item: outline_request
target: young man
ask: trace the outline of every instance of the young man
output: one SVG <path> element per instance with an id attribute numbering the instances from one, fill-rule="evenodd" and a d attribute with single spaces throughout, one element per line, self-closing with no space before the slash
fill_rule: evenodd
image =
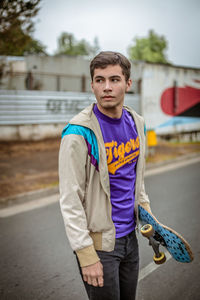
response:
<path id="1" fill-rule="evenodd" d="M 149 200 L 144 189 L 144 163 L 145 145 L 144 120 L 133 109 L 123 106 L 125 93 L 130 89 L 132 83 L 130 77 L 131 63 L 122 54 L 114 52 L 100 52 L 92 61 L 90 65 L 92 91 L 95 95 L 97 102 L 91 105 L 75 116 L 63 130 L 59 158 L 60 200 L 61 209 L 68 238 L 72 248 L 76 254 L 81 273 L 89 299 L 102 300 L 130 300 L 135 299 L 139 265 L 138 246 L 135 231 L 138 221 L 137 209 L 139 203 L 149 209 Z"/>

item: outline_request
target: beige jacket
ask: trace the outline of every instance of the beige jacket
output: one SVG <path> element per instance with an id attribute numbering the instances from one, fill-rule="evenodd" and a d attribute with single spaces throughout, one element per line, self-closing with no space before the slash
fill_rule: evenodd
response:
<path id="1" fill-rule="evenodd" d="M 59 176 L 60 198 L 60 206 L 64 221 L 67 236 L 72 248 L 77 254 L 81 267 L 96 263 L 99 259 L 96 250 L 111 251 L 114 249 L 115 241 L 115 228 L 111 216 L 111 212 L 110 191 L 106 152 L 102 135 L 98 121 L 93 111 L 94 104 L 92 104 L 77 115 L 68 123 L 81 126 L 91 129 L 96 137 L 98 146 L 99 164 L 98 171 L 91 162 L 91 158 L 88 153 L 88 147 L 82 134 L 70 134 L 66 135 L 62 138 L 59 155 Z M 144 187 L 145 144 L 144 125 L 144 120 L 132 109 L 124 106 L 125 109 L 131 113 L 135 122 L 138 133 L 140 144 L 140 152 L 138 160 L 136 172 L 135 199 L 135 213 L 137 217 L 138 203 L 149 203 L 149 199 L 145 192 Z"/>

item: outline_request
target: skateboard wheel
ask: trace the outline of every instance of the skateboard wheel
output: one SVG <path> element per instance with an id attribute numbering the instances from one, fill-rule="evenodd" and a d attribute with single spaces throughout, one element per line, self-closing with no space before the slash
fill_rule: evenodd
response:
<path id="1" fill-rule="evenodd" d="M 153 225 L 148 224 L 144 224 L 146 225 L 142 226 L 141 230 L 141 234 L 146 237 L 149 237 L 153 235 L 154 234 L 154 230 L 152 226 Z"/>
<path id="2" fill-rule="evenodd" d="M 156 264 L 162 264 L 166 261 L 166 257 L 164 253 L 162 251 L 160 254 L 160 257 L 156 257 L 156 255 L 154 255 L 153 259 Z"/>

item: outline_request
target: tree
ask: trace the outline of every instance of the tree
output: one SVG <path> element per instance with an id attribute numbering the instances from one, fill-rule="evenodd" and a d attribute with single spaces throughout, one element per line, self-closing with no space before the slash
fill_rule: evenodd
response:
<path id="1" fill-rule="evenodd" d="M 32 35 L 34 31 L 34 24 L 32 19 L 36 16 L 39 10 L 39 4 L 41 0 L 5 0 L 0 1 L 0 55 L 14 55 L 18 56 L 26 54 L 41 53 L 45 53 L 45 47 L 38 41 L 32 38 Z"/>
<path id="2" fill-rule="evenodd" d="M 63 54 L 72 56 L 83 55 L 83 56 L 86 55 L 86 56 L 91 55 L 95 55 L 99 48 L 98 44 L 98 40 L 96 37 L 94 41 L 94 46 L 92 46 L 84 39 L 83 39 L 79 41 L 76 40 L 73 34 L 65 32 L 63 32 L 58 39 L 58 48 L 56 52 L 57 55 Z"/>
<path id="3" fill-rule="evenodd" d="M 99 53 L 100 49 L 98 37 L 96 36 L 94 39 L 94 46 L 92 48 L 92 54 L 91 52 L 92 56 L 98 55 L 96 54 Z"/>
<path id="4" fill-rule="evenodd" d="M 167 46 L 167 42 L 164 36 L 160 36 L 156 34 L 153 30 L 150 30 L 148 34 L 147 38 L 135 38 L 134 41 L 134 45 L 133 45 L 128 48 L 129 58 L 135 60 L 142 60 L 147 62 L 160 63 L 168 64 L 169 63 L 166 57 L 165 50 L 166 52 Z"/>

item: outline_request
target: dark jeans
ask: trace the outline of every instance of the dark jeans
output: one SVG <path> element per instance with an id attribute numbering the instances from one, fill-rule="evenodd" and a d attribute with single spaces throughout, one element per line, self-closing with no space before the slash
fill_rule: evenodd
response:
<path id="1" fill-rule="evenodd" d="M 95 287 L 84 282 L 87 293 L 90 300 L 134 300 L 135 298 L 138 278 L 139 265 L 138 244 L 136 235 L 134 230 L 133 232 L 126 236 L 121 238 L 116 239 L 115 249 L 111 252 L 97 251 L 101 262 L 103 266 L 104 278 L 104 287 Z"/>

